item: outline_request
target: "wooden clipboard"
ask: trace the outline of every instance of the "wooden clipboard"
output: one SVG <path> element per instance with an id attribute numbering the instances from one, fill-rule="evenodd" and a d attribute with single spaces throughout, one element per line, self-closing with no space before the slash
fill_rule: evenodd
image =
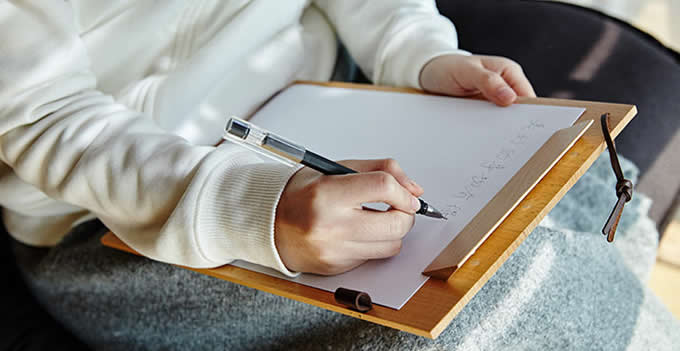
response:
<path id="1" fill-rule="evenodd" d="M 637 113 L 636 107 L 631 105 L 543 98 L 520 98 L 518 103 L 561 106 L 582 107 L 586 109 L 582 116 L 575 122 L 573 127 L 561 130 L 548 141 L 470 223 L 461 233 L 468 246 L 477 246 L 476 250 L 458 250 L 452 241 L 427 269 L 427 273 L 438 279 L 430 279 L 423 286 L 400 310 L 374 305 L 372 310 L 365 313 L 356 312 L 336 303 L 332 293 L 230 265 L 209 269 L 184 268 L 354 317 L 430 338 L 436 338 L 507 259 L 529 234 L 586 171 L 605 148 L 605 143 L 600 128 L 587 128 L 593 121 L 597 121 L 602 113 L 610 113 L 610 134 L 616 137 Z M 325 86 L 424 94 L 416 89 L 382 87 L 347 83 L 299 82 L 295 84 L 313 84 Z M 110 232 L 100 239 L 104 245 L 132 253 L 138 254 Z M 607 214 L 602 214 L 604 222 Z"/>

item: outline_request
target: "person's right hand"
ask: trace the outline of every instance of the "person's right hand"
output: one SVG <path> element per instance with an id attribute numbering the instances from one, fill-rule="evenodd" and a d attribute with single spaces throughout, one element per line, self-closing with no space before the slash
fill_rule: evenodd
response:
<path id="1" fill-rule="evenodd" d="M 327 176 L 306 167 L 298 171 L 289 181 L 282 194 L 276 211 L 275 228 L 275 243 L 280 256 L 287 268 L 293 271 L 330 275 L 337 274 L 350 270 L 368 260 L 391 257 L 400 252 L 403 238 L 414 224 L 414 214 L 421 207 L 417 197 L 423 194 L 423 189 L 407 177 L 396 161 L 389 159 L 375 160 L 348 160 L 340 163 L 361 173 Z M 361 204 L 382 202 L 391 206 L 387 211 L 378 211 L 365 208 Z"/>

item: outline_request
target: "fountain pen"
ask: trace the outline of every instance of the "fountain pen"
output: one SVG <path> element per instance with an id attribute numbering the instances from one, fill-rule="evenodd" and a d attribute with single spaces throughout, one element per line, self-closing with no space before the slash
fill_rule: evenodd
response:
<path id="1" fill-rule="evenodd" d="M 260 154 L 278 161 L 292 166 L 296 164 L 302 164 L 326 175 L 337 175 L 357 173 L 356 171 L 308 150 L 303 147 L 236 117 L 231 117 L 227 124 L 223 138 L 242 145 Z M 419 198 L 420 204 L 420 208 L 416 213 L 432 218 L 447 219 L 442 213 L 431 205 Z"/>

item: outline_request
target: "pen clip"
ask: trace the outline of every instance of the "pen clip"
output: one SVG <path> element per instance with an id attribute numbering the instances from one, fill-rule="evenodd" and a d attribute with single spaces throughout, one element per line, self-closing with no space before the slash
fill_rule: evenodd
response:
<path id="1" fill-rule="evenodd" d="M 305 149 L 273 134 L 248 122 L 236 117 L 231 117 L 228 121 L 223 135 L 223 139 L 242 146 L 264 157 L 287 165 L 291 167 L 295 166 L 304 155 Z"/>

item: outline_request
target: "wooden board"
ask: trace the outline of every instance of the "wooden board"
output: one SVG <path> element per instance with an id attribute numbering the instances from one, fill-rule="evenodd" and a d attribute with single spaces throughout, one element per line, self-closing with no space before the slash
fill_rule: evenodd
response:
<path id="1" fill-rule="evenodd" d="M 441 280 L 448 280 L 451 276 L 476 250 L 484 241 L 516 207 L 552 168 L 570 149 L 573 145 L 587 130 L 594 123 L 591 119 L 557 131 L 550 138 L 482 209 L 425 269 L 422 274 Z"/>
<path id="2" fill-rule="evenodd" d="M 211 269 L 188 269 L 337 312 L 425 337 L 436 338 L 548 213 L 585 172 L 606 147 L 600 128 L 590 128 L 557 163 L 466 261 L 447 281 L 431 279 L 399 310 L 376 305 L 367 313 L 355 312 L 335 303 L 332 293 L 229 265 Z M 587 109 L 576 123 L 592 120 L 597 122 L 601 114 L 607 112 L 611 114 L 610 131 L 613 136 L 617 136 L 636 114 L 636 106 L 629 105 L 542 98 L 520 98 L 518 103 L 580 107 Z M 338 87 L 414 93 L 423 93 L 414 89 L 381 87 L 335 82 L 327 83 L 297 82 L 301 84 L 313 84 Z M 135 253 L 114 235 L 110 233 L 101 238 L 104 245 Z M 602 213 L 603 223 L 609 213 Z"/>

